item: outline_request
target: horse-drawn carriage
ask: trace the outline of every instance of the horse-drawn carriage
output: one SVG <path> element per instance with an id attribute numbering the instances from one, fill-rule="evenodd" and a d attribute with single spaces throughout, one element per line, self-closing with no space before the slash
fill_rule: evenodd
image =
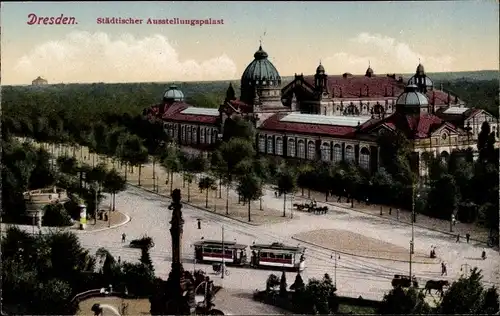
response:
<path id="1" fill-rule="evenodd" d="M 418 283 L 417 279 L 413 276 L 412 281 L 411 283 L 410 278 L 408 275 L 400 275 L 396 274 L 393 279 L 391 283 L 393 287 L 410 287 L 412 284 L 413 281 L 413 287 L 418 288 Z"/>
<path id="2" fill-rule="evenodd" d="M 316 203 L 312 202 L 310 203 L 294 203 L 293 206 L 299 211 L 305 211 L 310 213 L 319 214 L 326 214 L 328 211 L 328 206 L 318 207 Z"/>

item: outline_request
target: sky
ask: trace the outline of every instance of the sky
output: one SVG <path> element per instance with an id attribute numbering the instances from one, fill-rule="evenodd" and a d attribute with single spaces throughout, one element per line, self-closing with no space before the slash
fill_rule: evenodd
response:
<path id="1" fill-rule="evenodd" d="M 420 60 L 428 72 L 499 70 L 499 4 L 494 0 L 475 1 L 367 2 L 182 2 L 70 2 L 2 3 L 1 18 L 1 81 L 2 85 L 27 84 L 40 75 L 51 83 L 107 82 L 152 82 L 218 80 L 238 79 L 251 61 L 260 42 L 282 77 L 298 73 L 313 74 L 320 61 L 330 75 L 346 73 L 364 74 L 369 64 L 376 74 L 397 73 L 413 73 Z M 148 20 L 162 20 L 175 18 L 182 20 L 219 20 L 219 24 L 203 25 L 148 24 Z M 46 25 L 29 23 L 32 19 L 38 21 L 59 16 L 74 17 L 75 25 Z M 142 19 L 142 24 L 116 25 L 98 23 L 98 18 Z"/>

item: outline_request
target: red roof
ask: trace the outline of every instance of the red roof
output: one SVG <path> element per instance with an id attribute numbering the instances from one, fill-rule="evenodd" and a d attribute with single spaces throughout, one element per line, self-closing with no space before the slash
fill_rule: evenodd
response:
<path id="1" fill-rule="evenodd" d="M 170 121 L 183 122 L 197 123 L 202 124 L 216 124 L 219 117 L 204 115 L 183 114 L 179 112 L 181 112 L 189 107 L 193 107 L 187 103 L 181 102 L 173 102 L 175 103 L 165 105 L 165 110 L 162 119 Z"/>
<path id="2" fill-rule="evenodd" d="M 432 114 L 416 114 L 412 115 L 396 112 L 388 117 L 379 121 L 378 123 L 372 124 L 369 127 L 370 130 L 377 126 L 385 125 L 394 130 L 400 130 L 410 139 L 420 139 L 429 137 L 431 133 L 438 129 L 441 126 L 445 125 L 451 129 L 457 131 L 456 127 L 452 124 L 443 120 L 437 116 Z M 365 123 L 365 131 L 368 126 Z"/>
<path id="3" fill-rule="evenodd" d="M 372 99 L 383 98 L 395 98 L 404 92 L 405 83 L 399 81 L 395 78 L 387 76 L 377 76 L 367 77 L 363 75 L 359 75 L 343 77 L 342 75 L 337 75 L 333 76 L 328 76 L 328 89 L 330 94 L 336 99 L 346 99 L 348 100 L 354 98 Z M 427 96 L 431 104 L 434 99 L 436 105 L 443 105 L 448 103 L 448 93 L 439 90 L 427 91 Z M 304 76 L 304 81 L 313 87 L 314 87 L 314 76 Z M 455 96 L 450 95 L 450 102 L 455 105 Z"/>
<path id="4" fill-rule="evenodd" d="M 312 124 L 306 123 L 287 122 L 279 121 L 289 113 L 277 113 L 265 120 L 259 128 L 261 130 L 269 130 L 283 132 L 303 134 L 307 134 L 322 135 L 339 137 L 346 138 L 353 138 L 356 131 L 356 127 L 329 125 Z"/>

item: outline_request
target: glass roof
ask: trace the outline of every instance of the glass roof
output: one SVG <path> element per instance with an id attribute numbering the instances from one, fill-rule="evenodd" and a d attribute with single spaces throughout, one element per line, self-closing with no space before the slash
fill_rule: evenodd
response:
<path id="1" fill-rule="evenodd" d="M 285 122 L 303 123 L 310 124 L 328 125 L 345 126 L 355 127 L 359 124 L 362 124 L 371 119 L 371 116 L 330 116 L 314 114 L 304 114 L 292 113 L 282 118 L 280 121 Z"/>
<path id="2" fill-rule="evenodd" d="M 442 113 L 447 114 L 462 114 L 468 110 L 469 110 L 469 108 L 463 107 L 451 107 L 447 109 Z"/>
<path id="3" fill-rule="evenodd" d="M 193 107 L 189 107 L 179 113 L 183 114 L 196 115 L 215 116 L 219 116 L 219 110 L 214 108 L 205 108 Z"/>

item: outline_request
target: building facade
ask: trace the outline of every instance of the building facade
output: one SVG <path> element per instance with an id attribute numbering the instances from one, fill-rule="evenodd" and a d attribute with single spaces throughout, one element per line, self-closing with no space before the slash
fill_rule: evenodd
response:
<path id="1" fill-rule="evenodd" d="M 254 56 L 254 60 L 246 67 L 241 79 L 241 92 L 239 100 L 231 83 L 226 92 L 226 98 L 218 109 L 198 108 L 185 103 L 183 93 L 173 85 L 165 92 L 162 103 L 146 109 L 143 114 L 163 119 L 166 133 L 182 146 L 199 150 L 210 150 L 221 137 L 226 119 L 235 116 L 245 117 L 254 122 L 257 129 L 257 149 L 259 153 L 293 159 L 318 160 L 333 162 L 348 161 L 372 172 L 378 169 L 379 161 L 379 150 L 376 142 L 380 133 L 402 131 L 411 143 L 421 175 L 427 175 L 426 158 L 430 154 L 446 159 L 455 151 L 474 151 L 482 123 L 487 120 L 498 139 L 498 120 L 491 114 L 479 109 L 470 108 L 454 94 L 434 88 L 432 81 L 426 74 L 422 64 L 418 65 L 415 74 L 406 83 L 394 74 L 376 75 L 370 65 L 364 75 L 353 75 L 348 73 L 338 76 L 328 76 L 321 63 L 313 76 L 295 75 L 293 81 L 284 86 L 277 70 L 269 60 L 268 55 L 260 46 Z"/>

